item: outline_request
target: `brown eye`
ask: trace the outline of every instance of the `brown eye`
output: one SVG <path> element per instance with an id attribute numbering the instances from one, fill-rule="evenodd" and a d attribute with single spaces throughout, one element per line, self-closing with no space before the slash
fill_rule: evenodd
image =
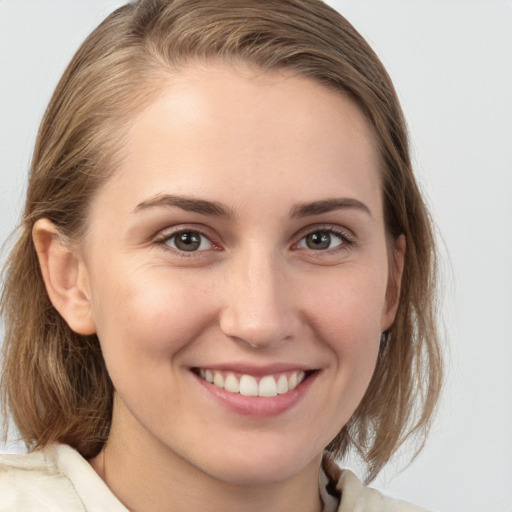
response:
<path id="1" fill-rule="evenodd" d="M 328 230 L 318 230 L 308 234 L 299 242 L 298 247 L 301 248 L 305 248 L 313 250 L 327 250 L 342 245 L 345 241 L 341 235 L 339 235 L 332 231 Z"/>
<path id="2" fill-rule="evenodd" d="M 196 231 L 182 231 L 171 236 L 166 242 L 166 244 L 180 251 L 190 252 L 206 250 L 212 247 L 212 243 L 203 235 Z"/>

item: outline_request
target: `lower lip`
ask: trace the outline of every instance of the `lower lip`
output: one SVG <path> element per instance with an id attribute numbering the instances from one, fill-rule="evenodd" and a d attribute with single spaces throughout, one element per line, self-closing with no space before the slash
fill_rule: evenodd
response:
<path id="1" fill-rule="evenodd" d="M 271 417 L 280 415 L 293 407 L 305 396 L 319 372 L 314 372 L 301 382 L 295 389 L 284 394 L 271 397 L 259 397 L 245 396 L 238 393 L 229 392 L 210 383 L 195 374 L 194 376 L 201 386 L 212 396 L 230 410 L 240 415 L 258 417 Z"/>

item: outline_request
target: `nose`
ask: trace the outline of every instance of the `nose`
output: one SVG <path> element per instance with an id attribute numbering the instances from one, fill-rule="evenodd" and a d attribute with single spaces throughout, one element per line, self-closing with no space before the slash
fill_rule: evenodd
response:
<path id="1" fill-rule="evenodd" d="M 239 256 L 232 264 L 224 283 L 225 291 L 224 306 L 220 314 L 220 327 L 224 334 L 232 338 L 243 342 L 255 348 L 269 347 L 295 337 L 298 331 L 300 323 L 299 313 L 293 302 L 293 285 L 286 271 L 284 262 L 280 263 L 273 253 L 266 254 L 262 251 L 254 250 Z"/>

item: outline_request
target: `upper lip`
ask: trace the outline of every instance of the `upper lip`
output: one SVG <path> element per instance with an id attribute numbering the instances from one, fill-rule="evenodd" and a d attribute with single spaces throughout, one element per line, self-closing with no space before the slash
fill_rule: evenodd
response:
<path id="1" fill-rule="evenodd" d="M 266 365 L 257 365 L 242 362 L 238 363 L 229 363 L 213 364 L 199 365 L 194 368 L 208 369 L 213 371 L 232 372 L 255 376 L 255 377 L 287 372 L 294 371 L 301 371 L 308 372 L 316 369 L 308 365 L 288 363 L 277 363 Z"/>

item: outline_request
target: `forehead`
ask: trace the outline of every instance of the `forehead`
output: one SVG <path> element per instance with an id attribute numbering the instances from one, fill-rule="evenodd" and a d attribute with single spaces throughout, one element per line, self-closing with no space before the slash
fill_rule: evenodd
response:
<path id="1" fill-rule="evenodd" d="M 372 130 L 357 106 L 345 95 L 310 79 L 285 70 L 267 72 L 248 66 L 217 64 L 190 66 L 161 84 L 158 95 L 130 124 L 119 168 L 105 188 L 118 190 L 122 186 L 125 198 L 133 204 L 158 193 L 205 195 L 210 199 L 226 202 L 236 197 L 241 202 L 258 194 L 267 200 L 303 202 L 323 198 L 327 195 L 380 195 L 379 160 Z"/>

